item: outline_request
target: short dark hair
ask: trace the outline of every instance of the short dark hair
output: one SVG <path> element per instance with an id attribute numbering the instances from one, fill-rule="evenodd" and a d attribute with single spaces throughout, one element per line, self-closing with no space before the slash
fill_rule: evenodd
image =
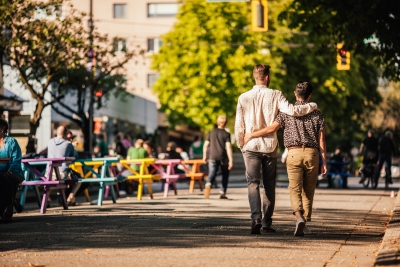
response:
<path id="1" fill-rule="evenodd" d="M 265 64 L 258 64 L 254 67 L 253 72 L 253 76 L 255 80 L 262 80 L 267 76 L 270 74 L 270 66 Z"/>
<path id="2" fill-rule="evenodd" d="M 297 85 L 295 90 L 297 95 L 304 100 L 305 100 L 311 95 L 313 91 L 313 87 L 312 86 L 309 82 L 303 81 L 299 81 Z"/>
<path id="3" fill-rule="evenodd" d="M 0 126 L 4 126 L 5 127 L 4 132 L 6 134 L 8 133 L 8 129 L 9 127 L 8 122 L 4 119 L 0 118 Z"/>

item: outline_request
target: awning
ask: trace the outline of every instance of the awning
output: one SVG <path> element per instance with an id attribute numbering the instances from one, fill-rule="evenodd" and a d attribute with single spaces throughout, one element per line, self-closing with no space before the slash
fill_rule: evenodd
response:
<path id="1" fill-rule="evenodd" d="M 10 91 L 6 89 L 4 89 L 4 95 L 0 95 L 0 110 L 5 111 L 22 111 L 23 106 L 23 102 L 25 102 L 27 101 L 14 94 Z"/>

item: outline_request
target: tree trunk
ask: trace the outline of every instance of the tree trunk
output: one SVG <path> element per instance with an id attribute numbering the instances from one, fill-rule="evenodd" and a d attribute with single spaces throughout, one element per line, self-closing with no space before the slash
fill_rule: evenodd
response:
<path id="1" fill-rule="evenodd" d="M 85 156 L 90 157 L 91 157 L 91 154 L 90 147 L 91 149 L 90 142 L 93 139 L 89 137 L 93 135 L 92 134 L 90 131 L 89 122 L 89 120 L 84 113 L 82 117 L 81 115 L 82 121 L 82 130 L 84 137 L 84 150 L 87 155 Z"/>
<path id="2" fill-rule="evenodd" d="M 26 148 L 26 153 L 36 153 L 36 147 L 35 145 L 37 128 L 38 128 L 40 124 L 41 116 L 45 106 L 43 100 L 37 99 L 37 103 L 35 111 L 33 117 L 29 122 L 30 126 L 30 132 L 28 136 L 29 139 Z"/>

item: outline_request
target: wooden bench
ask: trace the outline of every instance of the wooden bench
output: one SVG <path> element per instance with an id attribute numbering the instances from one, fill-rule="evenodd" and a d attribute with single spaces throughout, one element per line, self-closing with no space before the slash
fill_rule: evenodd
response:
<path id="1" fill-rule="evenodd" d="M 202 159 L 193 159 L 191 160 L 187 160 L 181 161 L 181 163 L 184 167 L 186 172 L 186 177 L 191 179 L 190 180 L 190 187 L 189 189 L 190 193 L 194 193 L 194 189 L 195 181 L 199 181 L 198 182 L 201 192 L 203 189 L 203 179 L 208 175 L 205 173 L 201 172 L 200 167 L 201 165 L 206 164 Z"/>
<path id="2" fill-rule="evenodd" d="M 129 180 L 138 181 L 138 186 L 137 199 L 140 200 L 142 199 L 142 195 L 144 183 L 147 182 L 149 194 L 152 200 L 153 198 L 153 194 L 152 185 L 153 181 L 157 181 L 162 178 L 162 174 L 152 174 L 148 172 L 148 167 L 155 163 L 155 158 L 146 158 L 142 159 L 137 159 L 121 160 L 120 162 L 124 167 L 126 169 L 133 173 L 124 179 Z M 139 166 L 139 171 L 135 170 L 132 165 Z"/>

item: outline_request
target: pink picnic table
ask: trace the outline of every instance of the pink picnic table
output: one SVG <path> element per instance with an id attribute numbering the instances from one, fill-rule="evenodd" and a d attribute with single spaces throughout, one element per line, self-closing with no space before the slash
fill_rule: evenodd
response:
<path id="1" fill-rule="evenodd" d="M 169 187 L 170 183 L 173 187 L 175 195 L 177 195 L 177 192 L 176 181 L 181 178 L 185 178 L 187 174 L 183 173 L 175 173 L 174 167 L 177 165 L 181 164 L 181 160 L 179 159 L 165 159 L 163 160 L 157 160 L 152 164 L 151 164 L 161 175 L 161 180 L 165 180 L 164 189 L 164 197 L 168 196 Z M 165 166 L 166 168 L 165 169 L 161 166 Z"/>
<path id="2" fill-rule="evenodd" d="M 64 163 L 72 162 L 76 158 L 72 157 L 64 157 L 60 158 L 50 158 L 28 159 L 22 159 L 22 163 L 32 172 L 42 180 L 30 181 L 26 181 L 22 182 L 22 186 L 43 186 L 44 189 L 41 206 L 41 214 L 46 213 L 47 203 L 48 196 L 52 190 L 59 190 L 61 194 L 64 209 L 67 210 L 68 208 L 64 189 L 69 185 L 73 185 L 75 183 L 79 180 L 64 180 L 62 179 L 58 168 Z M 40 173 L 34 166 L 47 164 L 46 170 L 44 174 Z M 55 174 L 55 180 L 52 179 L 53 170 Z"/>

